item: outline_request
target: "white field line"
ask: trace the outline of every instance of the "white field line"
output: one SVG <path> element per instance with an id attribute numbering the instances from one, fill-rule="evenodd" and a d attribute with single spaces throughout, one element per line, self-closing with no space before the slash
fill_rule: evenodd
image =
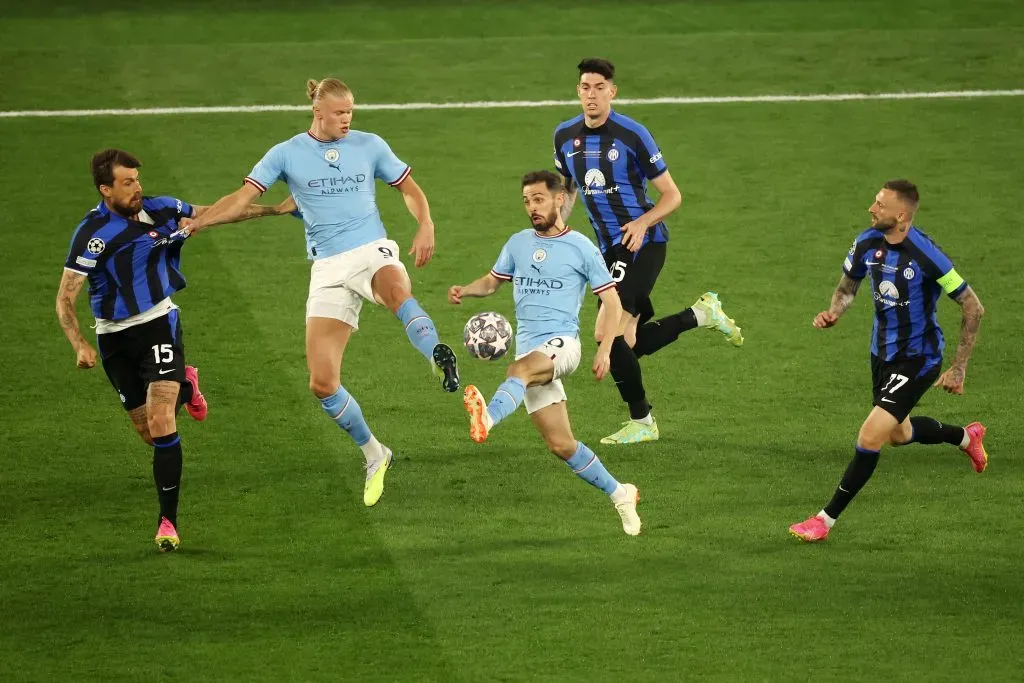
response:
<path id="1" fill-rule="evenodd" d="M 920 92 L 868 93 L 841 93 L 797 95 L 766 95 L 744 96 L 690 97 L 622 98 L 615 100 L 618 105 L 687 105 L 749 103 L 828 102 L 881 100 L 956 99 L 1024 96 L 1024 89 L 1004 89 L 999 90 L 926 91 Z M 106 116 L 179 115 L 233 113 L 289 112 L 309 111 L 310 105 L 250 105 L 228 106 L 163 107 L 122 109 L 42 110 L 0 111 L 0 118 L 40 118 Z M 427 102 L 359 104 L 358 108 L 365 111 L 384 110 L 425 110 L 521 108 L 578 106 L 577 100 L 523 100 L 519 101 L 477 101 L 434 103 Z"/>

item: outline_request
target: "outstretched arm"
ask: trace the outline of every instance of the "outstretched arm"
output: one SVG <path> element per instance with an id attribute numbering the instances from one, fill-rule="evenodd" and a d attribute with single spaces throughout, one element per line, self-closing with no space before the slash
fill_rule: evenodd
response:
<path id="1" fill-rule="evenodd" d="M 456 285 L 449 288 L 449 302 L 456 305 L 460 304 L 462 298 L 481 298 L 486 297 L 494 293 L 502 285 L 504 281 L 496 277 L 493 274 L 489 273 L 467 285 L 461 286 Z"/>
<path id="2" fill-rule="evenodd" d="M 820 312 L 815 318 L 813 323 L 816 328 L 827 328 L 835 325 L 853 302 L 860 284 L 861 280 L 852 278 L 844 273 L 840 280 L 834 293 L 828 310 Z"/>
<path id="3" fill-rule="evenodd" d="M 403 181 L 396 186 L 402 194 L 409 213 L 416 219 L 419 227 L 408 254 L 415 255 L 415 267 L 421 267 L 429 262 L 434 254 L 434 225 L 430 215 L 430 207 L 425 194 L 412 177 L 408 175 Z"/>
<path id="4" fill-rule="evenodd" d="M 287 214 L 297 210 L 297 206 L 292 196 L 289 195 L 286 199 L 274 206 L 257 204 L 251 204 L 245 207 L 239 217 L 230 221 L 224 221 L 224 223 L 235 222 L 239 222 L 255 218 L 270 216 L 274 216 Z M 193 205 L 194 213 L 193 219 L 199 218 L 210 212 L 211 206 L 201 206 Z"/>
<path id="5" fill-rule="evenodd" d="M 78 356 L 76 360 L 78 368 L 87 369 L 95 366 L 97 356 L 96 352 L 84 338 L 81 333 L 77 317 L 75 302 L 87 276 L 69 269 L 64 269 L 56 299 L 56 311 L 61 328 Z"/>
<path id="6" fill-rule="evenodd" d="M 244 220 L 243 216 L 254 200 L 262 194 L 258 188 L 247 182 L 234 192 L 221 198 L 211 206 L 205 207 L 201 214 L 197 209 L 197 216 L 192 219 L 183 219 L 179 224 L 190 234 L 217 225 Z"/>
<path id="7" fill-rule="evenodd" d="M 980 323 L 984 313 L 984 308 L 975 292 L 969 286 L 955 299 L 962 306 L 962 320 L 959 341 L 954 359 L 951 367 L 938 378 L 935 385 L 940 386 L 949 393 L 962 394 L 967 365 L 974 347 L 980 327 Z"/>

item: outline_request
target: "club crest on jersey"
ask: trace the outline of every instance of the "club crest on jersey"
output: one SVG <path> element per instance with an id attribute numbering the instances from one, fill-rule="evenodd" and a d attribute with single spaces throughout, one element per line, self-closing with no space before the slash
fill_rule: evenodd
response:
<path id="1" fill-rule="evenodd" d="M 532 260 L 537 263 L 543 262 L 546 258 L 546 251 L 543 249 L 537 249 L 532 256 Z"/>
<path id="2" fill-rule="evenodd" d="M 912 280 L 916 274 L 912 267 L 906 267 L 903 272 L 903 276 L 907 281 Z"/>
<path id="3" fill-rule="evenodd" d="M 593 168 L 587 171 L 584 178 L 584 185 L 589 188 L 596 187 L 600 188 L 606 186 L 606 180 L 604 174 L 599 169 Z"/>
<path id="4" fill-rule="evenodd" d="M 88 241 L 87 246 L 87 251 L 92 254 L 97 255 L 102 253 L 105 249 L 105 243 L 102 239 L 98 238 L 93 238 Z"/>
<path id="5" fill-rule="evenodd" d="M 618 159 L 620 155 L 618 149 L 614 148 L 609 149 L 606 155 L 609 162 L 614 162 Z"/>
<path id="6" fill-rule="evenodd" d="M 579 137 L 573 139 L 573 146 L 577 148 L 581 146 L 582 142 L 581 138 L 577 138 Z"/>
<path id="7" fill-rule="evenodd" d="M 332 163 L 337 162 L 340 157 L 339 151 L 334 148 L 330 148 L 325 151 L 324 156 L 325 160 L 329 163 L 334 164 Z"/>

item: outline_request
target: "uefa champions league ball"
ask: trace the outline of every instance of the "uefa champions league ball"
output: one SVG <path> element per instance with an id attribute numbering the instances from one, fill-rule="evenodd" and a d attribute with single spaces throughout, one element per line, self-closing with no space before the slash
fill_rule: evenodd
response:
<path id="1" fill-rule="evenodd" d="M 483 312 L 475 315 L 469 319 L 464 328 L 464 344 L 471 355 L 476 358 L 486 360 L 495 360 L 504 356 L 511 346 L 513 332 L 512 327 L 506 318 L 495 312 Z"/>

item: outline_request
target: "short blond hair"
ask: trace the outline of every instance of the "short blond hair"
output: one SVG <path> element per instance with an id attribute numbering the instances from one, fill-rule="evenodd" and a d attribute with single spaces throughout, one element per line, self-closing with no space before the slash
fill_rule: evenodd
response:
<path id="1" fill-rule="evenodd" d="M 339 97 L 352 97 L 352 93 L 349 87 L 339 79 L 329 77 L 319 81 L 312 79 L 307 80 L 306 88 L 309 99 L 315 102 L 328 95 L 333 95 Z"/>

